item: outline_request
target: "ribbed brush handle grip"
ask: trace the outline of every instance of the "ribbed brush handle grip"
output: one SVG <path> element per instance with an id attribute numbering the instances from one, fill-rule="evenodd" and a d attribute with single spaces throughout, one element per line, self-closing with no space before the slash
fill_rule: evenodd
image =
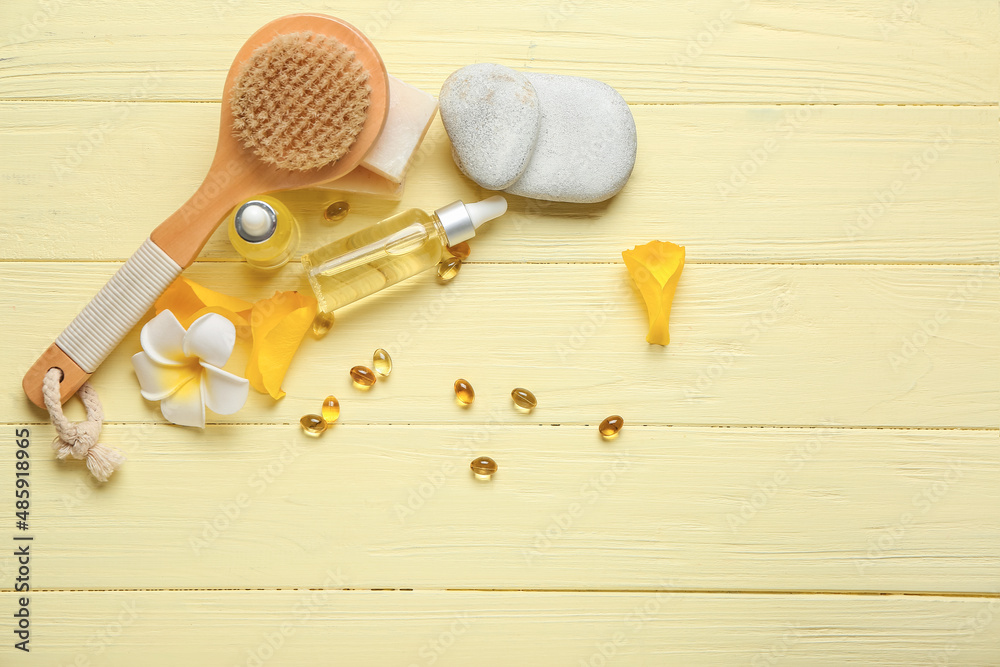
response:
<path id="1" fill-rule="evenodd" d="M 41 378 L 49 368 L 56 367 L 63 369 L 64 378 L 60 388 L 64 401 L 76 391 L 118 345 L 164 291 L 181 272 L 182 268 L 151 240 L 147 239 L 142 245 L 56 339 L 55 350 L 51 347 L 30 369 L 24 380 L 25 391 L 35 404 L 41 405 Z M 63 368 L 70 365 L 65 357 L 78 368 Z"/>
<path id="2" fill-rule="evenodd" d="M 148 238 L 133 255 L 112 277 L 104 287 L 67 327 L 57 339 L 55 343 L 88 373 L 93 373 L 149 309 L 155 301 L 180 273 L 182 268 Z"/>

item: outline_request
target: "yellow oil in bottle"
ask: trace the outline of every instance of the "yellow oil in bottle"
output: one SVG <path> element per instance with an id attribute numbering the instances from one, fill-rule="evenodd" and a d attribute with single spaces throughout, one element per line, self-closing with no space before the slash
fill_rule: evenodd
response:
<path id="1" fill-rule="evenodd" d="M 227 217 L 228 236 L 235 250 L 245 258 L 248 264 L 261 269 L 276 269 L 286 264 L 297 248 L 299 240 L 298 223 L 289 209 L 284 203 L 272 196 L 262 195 L 244 202 L 235 208 Z"/>
<path id="2" fill-rule="evenodd" d="M 466 205 L 458 201 L 429 213 L 419 209 L 409 209 L 303 256 L 302 263 L 307 279 L 315 294 L 321 312 L 330 312 L 437 265 L 449 246 L 454 247 L 472 237 L 480 225 L 501 215 L 506 211 L 506 202 L 502 197 L 496 196 L 483 201 Z"/>
<path id="3" fill-rule="evenodd" d="M 302 262 L 321 311 L 330 312 L 436 265 L 440 260 L 446 244 L 443 234 L 432 215 L 419 209 L 409 209 L 302 257 Z"/>

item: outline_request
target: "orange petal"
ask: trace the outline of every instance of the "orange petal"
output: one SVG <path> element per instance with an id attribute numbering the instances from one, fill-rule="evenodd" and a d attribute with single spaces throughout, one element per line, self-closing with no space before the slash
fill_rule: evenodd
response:
<path id="1" fill-rule="evenodd" d="M 252 387 L 262 393 L 266 393 L 276 400 L 284 396 L 285 392 L 281 390 L 281 384 L 293 357 L 316 315 L 317 305 L 316 299 L 294 292 L 276 292 L 274 297 L 254 303 L 250 317 L 253 345 L 245 374 Z"/>
<path id="2" fill-rule="evenodd" d="M 638 288 L 646 306 L 650 324 L 646 341 L 653 344 L 667 345 L 669 341 L 669 320 L 673 299 L 685 260 L 685 248 L 669 242 L 653 241 L 646 244 L 621 252 L 630 275 Z"/>
<path id="3" fill-rule="evenodd" d="M 229 319 L 237 327 L 244 327 L 248 325 L 247 316 L 252 307 L 252 303 L 211 290 L 182 276 L 175 280 L 157 300 L 153 306 L 157 315 L 164 310 L 171 310 L 186 329 L 193 321 L 210 312 L 215 312 Z"/>

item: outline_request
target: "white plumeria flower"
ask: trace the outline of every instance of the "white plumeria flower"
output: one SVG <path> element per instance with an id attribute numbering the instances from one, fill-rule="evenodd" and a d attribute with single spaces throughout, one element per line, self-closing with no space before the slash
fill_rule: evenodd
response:
<path id="1" fill-rule="evenodd" d="M 217 313 L 209 313 L 195 320 L 186 331 L 170 310 L 164 310 L 148 322 L 141 331 L 140 340 L 143 351 L 131 357 L 144 399 L 159 402 L 163 417 L 174 424 L 204 428 L 206 407 L 219 414 L 232 414 L 242 408 L 248 397 L 249 381 L 221 369 L 231 355 L 236 341 L 236 330 L 232 322 Z"/>

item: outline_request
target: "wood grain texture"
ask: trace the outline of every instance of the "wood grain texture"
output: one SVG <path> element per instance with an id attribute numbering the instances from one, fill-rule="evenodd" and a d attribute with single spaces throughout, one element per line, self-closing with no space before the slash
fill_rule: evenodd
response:
<path id="1" fill-rule="evenodd" d="M 278 403 L 254 392 L 246 408 L 219 421 L 288 423 L 315 409 L 329 392 L 351 402 L 341 418 L 352 423 L 464 423 L 489 420 L 492 411 L 509 407 L 511 388 L 524 385 L 536 393 L 541 406 L 522 420 L 531 423 L 594 423 L 615 412 L 632 423 L 893 426 L 996 428 L 999 418 L 1000 275 L 990 266 L 693 265 L 685 268 L 671 315 L 672 342 L 667 348 L 645 344 L 647 316 L 622 264 L 513 265 L 470 264 L 446 287 L 424 274 L 341 311 L 333 331 L 321 340 L 306 339 L 283 384 L 288 395 Z M 116 264 L 77 262 L 68 276 L 65 263 L 5 263 L 0 266 L 0 307 L 9 315 L 0 326 L 11 351 L 0 360 L 3 372 L 17 378 L 38 354 L 38 340 L 54 335 L 116 268 Z M 110 422 L 159 421 L 158 408 L 140 397 L 129 357 L 140 350 L 136 329 L 92 378 L 105 401 Z M 289 265 L 276 276 L 238 264 L 199 263 L 185 274 L 208 287 L 252 301 L 269 296 L 277 289 L 307 289 L 299 266 Z M 369 361 L 377 346 L 389 350 L 394 360 L 393 376 L 363 395 L 351 387 L 348 369 Z M 14 390 L 0 397 L 0 408 L 9 421 L 44 421 L 44 415 Z M 460 376 L 473 383 L 479 400 L 464 411 L 453 401 L 452 384 Z M 239 346 L 229 368 L 242 374 L 247 348 Z"/>
<path id="2" fill-rule="evenodd" d="M 711 0 L 704 2 L 353 0 L 322 2 L 12 0 L 0 14 L 0 187 L 6 207 L 0 231 L 1 426 L 32 431 L 32 653 L 11 647 L 14 563 L 9 548 L 0 552 L 0 665 L 16 665 L 462 665 L 995 665 L 1000 663 L 1000 335 L 1000 108 L 1000 6 L 980 0 Z M 289 395 L 277 404 L 254 394 L 245 409 L 200 431 L 165 425 L 156 406 L 140 399 L 128 358 L 139 349 L 135 331 L 93 378 L 109 412 L 104 439 L 130 457 L 107 485 L 93 484 L 79 462 L 56 462 L 47 448 L 53 430 L 17 387 L 22 371 L 154 228 L 194 191 L 211 162 L 225 72 L 242 42 L 276 16 L 304 10 L 333 13 L 371 36 L 392 75 L 433 94 L 453 70 L 475 61 L 596 78 L 615 86 L 632 106 L 641 148 L 627 189 L 603 206 L 549 205 L 512 198 L 510 213 L 484 230 L 457 279 L 446 287 L 422 276 L 342 312 L 325 340 L 306 339 L 284 383 Z M 332 227 L 314 221 L 334 195 L 297 193 L 286 198 L 303 221 L 303 252 L 410 206 L 429 209 L 484 194 L 456 170 L 440 120 L 435 122 L 410 171 L 402 203 L 352 196 L 349 219 Z M 655 238 L 684 244 L 688 260 L 675 302 L 669 348 L 645 345 L 646 318 L 621 263 L 620 250 Z M 273 275 L 250 271 L 218 233 L 187 275 L 208 286 L 253 301 L 280 289 L 307 289 L 294 264 Z M 380 345 L 394 353 L 394 374 L 365 395 L 350 386 L 346 372 Z M 306 439 L 295 422 L 331 391 L 341 399 L 344 417 L 322 440 Z M 11 437 L 0 438 L 0 504 L 11 498 Z M 467 463 L 481 453 L 495 457 L 501 470 L 488 484 L 471 478 Z M 479 398 L 468 411 L 455 406 L 450 386 L 459 375 L 471 379 Z M 508 394 L 515 385 L 532 388 L 540 402 L 532 414 L 515 413 Z M 595 425 L 610 413 L 623 414 L 627 426 L 617 441 L 600 440 Z M 230 368 L 240 373 L 247 346 L 240 345 Z"/>
<path id="3" fill-rule="evenodd" d="M 349 588 L 391 589 L 735 590 L 969 592 L 991 591 L 1000 577 L 1000 561 L 995 548 L 1000 529 L 1000 458 L 994 431 L 649 427 L 629 423 L 615 441 L 604 442 L 595 426 L 526 426 L 509 407 L 491 423 L 444 426 L 338 424 L 317 440 L 304 435 L 298 425 L 214 427 L 207 434 L 162 424 L 108 425 L 103 442 L 120 448 L 129 459 L 110 485 L 92 483 L 79 462 L 56 462 L 46 452 L 51 427 L 33 427 L 34 485 L 41 490 L 33 505 L 35 543 L 43 554 L 33 561 L 35 581 L 45 589 L 312 588 L 336 564 Z M 484 453 L 494 458 L 501 468 L 490 483 L 474 479 L 468 463 Z M 4 553 L 0 569 L 9 575 L 17 564 Z"/>
<path id="4" fill-rule="evenodd" d="M 32 604 L 37 625 L 60 630 L 39 637 L 31 655 L 17 655 L 6 643 L 0 650 L 6 664 L 48 667 L 79 664 L 131 667 L 141 655 L 143 665 L 302 665 L 306 664 L 407 665 L 615 664 L 620 665 L 838 665 L 853 664 L 913 666 L 923 664 L 993 665 L 1000 661 L 1000 601 L 996 598 L 946 598 L 891 596 L 766 595 L 661 593 L 397 592 L 320 590 L 288 591 L 132 591 L 35 593 Z M 338 579 L 335 564 L 319 582 Z M 393 627 L 392 641 L 385 640 L 385 627 Z M 0 602 L 9 607 L 10 594 L 1 594 Z"/>
<path id="5" fill-rule="evenodd" d="M 923 0 L 913 3 L 885 0 L 766 2 L 722 0 L 666 6 L 659 0 L 630 1 L 626 7 L 614 0 L 553 0 L 521 3 L 496 0 L 472 2 L 358 1 L 310 5 L 353 23 L 371 36 L 394 76 L 434 94 L 449 73 L 471 62 L 496 62 L 513 67 L 598 78 L 615 87 L 632 103 L 721 102 L 839 102 L 996 104 L 998 92 L 996 57 L 1000 20 L 996 3 L 977 0 Z M 254 3 L 236 0 L 185 3 L 183 7 L 147 2 L 33 2 L 21 0 L 4 12 L 0 26 L 0 86 L 6 99 L 217 100 L 233 53 L 257 27 L 279 15 L 303 11 L 303 4 L 289 0 Z M 149 72 L 157 73 L 155 86 L 148 83 Z"/>
<path id="6" fill-rule="evenodd" d="M 474 241 L 473 260 L 510 262 L 621 261 L 620 250 L 658 237 L 688 246 L 688 262 L 845 262 L 995 263 L 1000 257 L 1000 210 L 997 108 L 817 106 L 633 106 L 640 139 L 638 164 L 624 192 L 608 203 L 595 205 L 555 204 L 511 197 L 511 212 L 485 229 Z M 19 195 L 8 200 L 7 224 L 0 231 L 0 259 L 124 259 L 198 187 L 210 163 L 218 131 L 218 104 L 0 103 L 0 147 L 9 158 L 0 180 Z M 419 151 L 401 204 L 349 195 L 352 213 L 343 224 L 331 227 L 321 223 L 321 210 L 339 196 L 320 192 L 292 194 L 287 200 L 302 221 L 304 253 L 409 206 L 431 210 L 461 198 L 469 202 L 488 194 L 463 177 L 452 162 L 447 135 L 437 119 Z M 201 258 L 212 260 L 239 260 L 221 229 L 211 239 Z"/>

